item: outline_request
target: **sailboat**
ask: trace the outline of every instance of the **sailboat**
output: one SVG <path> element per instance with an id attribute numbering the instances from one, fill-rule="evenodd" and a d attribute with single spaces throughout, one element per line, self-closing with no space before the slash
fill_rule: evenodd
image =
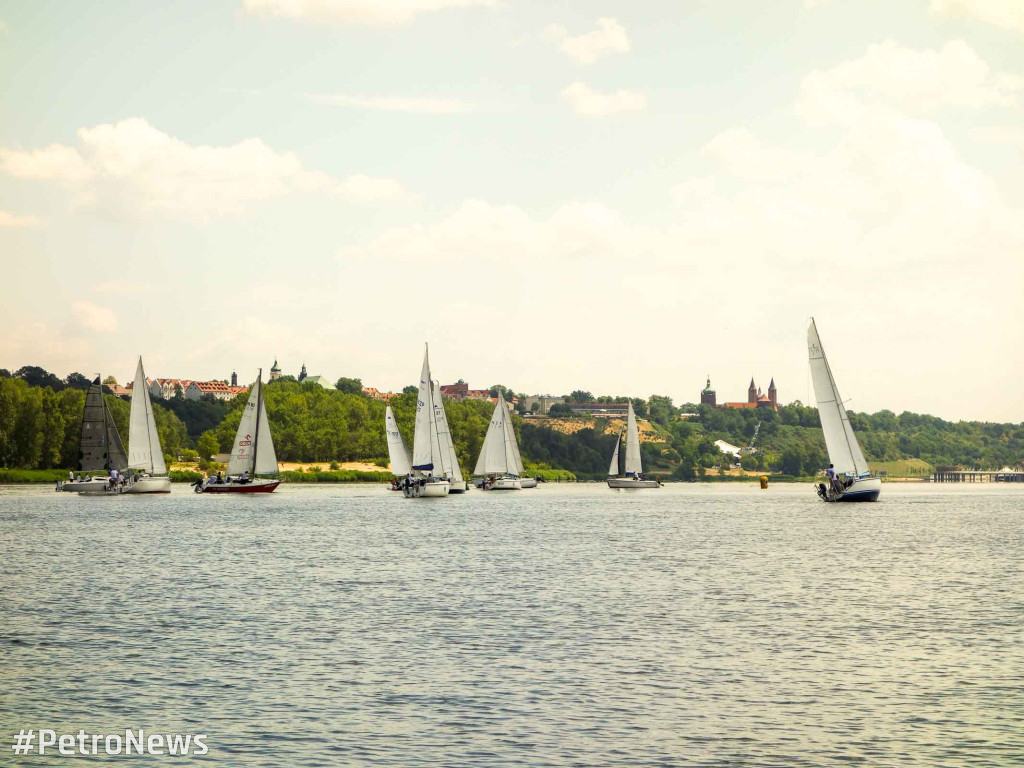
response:
<path id="1" fill-rule="evenodd" d="M 625 433 L 626 438 L 625 453 L 625 475 L 619 476 L 619 454 L 622 432 L 617 440 L 609 468 L 608 487 L 615 489 L 638 489 L 659 488 L 662 484 L 657 480 L 643 479 L 638 426 L 632 403 L 629 403 Z"/>
<path id="2" fill-rule="evenodd" d="M 263 395 L 262 368 L 250 390 L 250 394 L 240 421 L 227 467 L 227 476 L 221 483 L 212 478 L 195 486 L 196 493 L 269 493 L 275 490 L 281 482 L 278 478 L 257 477 L 261 475 L 277 475 L 278 466 Z"/>
<path id="3" fill-rule="evenodd" d="M 129 430 L 128 468 L 142 470 L 143 474 L 136 477 L 130 486 L 124 490 L 128 493 L 170 493 L 170 481 L 154 419 L 153 412 L 142 361 L 140 355 L 132 391 Z"/>
<path id="4" fill-rule="evenodd" d="M 503 394 L 499 389 L 498 397 L 473 475 L 481 477 L 480 487 L 484 490 L 520 490 L 522 486 L 520 475 L 522 471 L 522 462 L 508 410 Z"/>
<path id="5" fill-rule="evenodd" d="M 443 471 L 443 454 L 438 432 L 433 399 L 433 383 L 430 375 L 429 360 L 429 349 L 426 348 L 420 376 L 413 445 L 412 474 L 403 487 L 403 494 L 408 498 L 432 498 L 449 496 L 450 483 Z"/>
<path id="6" fill-rule="evenodd" d="M 442 399 L 439 384 L 435 381 L 432 386 L 432 393 L 434 417 L 441 453 L 441 464 L 444 476 L 448 479 L 450 484 L 449 493 L 454 494 L 464 493 L 468 486 L 462 474 Z"/>
<path id="7" fill-rule="evenodd" d="M 63 491 L 91 494 L 118 493 L 121 487 L 111 483 L 109 477 L 110 470 L 122 472 L 128 468 L 128 460 L 114 422 L 102 393 L 101 379 L 98 375 L 87 391 L 83 412 L 80 442 L 79 465 L 79 479 L 62 482 L 58 488 Z M 94 477 L 90 476 L 92 472 L 101 473 Z"/>
<path id="8" fill-rule="evenodd" d="M 881 478 L 871 477 L 869 468 L 854 433 L 823 349 L 814 319 L 812 317 L 808 332 L 809 361 L 819 415 L 829 457 L 837 476 L 836 483 L 819 483 L 816 487 L 817 493 L 825 501 L 876 501 L 881 491 Z"/>

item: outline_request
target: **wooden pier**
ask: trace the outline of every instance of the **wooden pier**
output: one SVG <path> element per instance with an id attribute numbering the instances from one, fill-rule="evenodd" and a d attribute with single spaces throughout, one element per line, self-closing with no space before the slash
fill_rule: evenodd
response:
<path id="1" fill-rule="evenodd" d="M 984 471 L 965 470 L 957 467 L 937 467 L 932 477 L 933 482 L 975 483 L 1008 482 L 1019 482 L 1024 483 L 1024 471 L 1018 471 L 1014 470 Z"/>

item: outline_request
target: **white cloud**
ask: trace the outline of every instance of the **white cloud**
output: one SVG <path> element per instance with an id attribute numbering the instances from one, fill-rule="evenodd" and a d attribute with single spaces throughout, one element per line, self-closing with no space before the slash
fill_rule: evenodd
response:
<path id="1" fill-rule="evenodd" d="M 364 97 L 341 94 L 307 94 L 305 98 L 320 104 L 353 108 L 423 114 L 451 114 L 469 112 L 470 106 L 458 100 L 426 97 Z"/>
<path id="2" fill-rule="evenodd" d="M 1024 148 L 1024 128 L 1015 126 L 989 126 L 972 129 L 969 135 L 976 141 L 983 144 L 1000 145 Z"/>
<path id="3" fill-rule="evenodd" d="M 73 315 L 80 324 L 89 330 L 104 333 L 114 333 L 117 329 L 117 318 L 113 311 L 107 308 L 82 300 L 73 302 L 71 306 Z"/>
<path id="4" fill-rule="evenodd" d="M 1024 4 L 1019 0 L 931 0 L 930 10 L 933 17 L 942 20 L 956 20 L 979 21 L 1017 32 L 1024 32 Z"/>
<path id="5" fill-rule="evenodd" d="M 881 44 L 870 46 L 864 56 L 825 71 L 815 70 L 803 78 L 796 107 L 798 114 L 811 124 L 848 123 L 858 120 L 869 110 L 885 109 L 912 115 L 926 115 L 944 107 L 973 108 L 1015 105 L 1019 91 L 1024 90 L 1024 78 L 1009 74 L 996 74 L 964 41 L 949 41 L 939 51 L 909 49 L 889 40 Z"/>
<path id="6" fill-rule="evenodd" d="M 139 117 L 79 130 L 80 149 L 57 144 L 35 151 L 0 149 L 0 171 L 19 179 L 52 181 L 62 184 L 73 193 L 73 208 L 100 207 L 104 212 L 139 216 L 153 214 L 202 221 L 215 217 L 239 214 L 250 204 L 298 192 L 318 191 L 344 198 L 379 199 L 404 196 L 404 191 L 397 181 L 357 175 L 340 182 L 323 173 L 305 170 L 297 156 L 290 152 L 278 153 L 259 139 L 251 138 L 226 147 L 193 146 L 160 131 Z"/>
<path id="7" fill-rule="evenodd" d="M 0 228 L 34 228 L 42 225 L 43 221 L 41 218 L 34 216 L 19 216 L 6 211 L 0 210 Z"/>
<path id="8" fill-rule="evenodd" d="M 619 112 L 640 110 L 646 107 L 646 97 L 640 93 L 624 90 L 619 90 L 613 93 L 602 93 L 594 91 L 582 82 L 575 82 L 563 90 L 562 95 L 571 105 L 578 114 L 591 115 L 596 116 L 613 114 Z"/>
<path id="9" fill-rule="evenodd" d="M 498 7 L 498 0 L 244 0 L 243 7 L 247 12 L 267 18 L 279 18 L 346 25 L 391 25 L 411 22 L 417 14 L 452 8 L 463 8 L 475 6 Z"/>
<path id="10" fill-rule="evenodd" d="M 394 200 L 406 197 L 406 192 L 402 184 L 392 179 L 372 177 L 360 174 L 355 174 L 332 186 L 332 193 L 343 199 L 358 201 L 371 201 Z"/>
<path id="11" fill-rule="evenodd" d="M 563 53 L 581 63 L 592 63 L 606 56 L 618 53 L 627 53 L 631 48 L 629 37 L 624 27 L 615 18 L 600 18 L 597 23 L 598 29 L 582 35 L 570 37 L 564 27 L 554 24 L 548 25 L 543 32 L 544 39 L 559 45 Z"/>

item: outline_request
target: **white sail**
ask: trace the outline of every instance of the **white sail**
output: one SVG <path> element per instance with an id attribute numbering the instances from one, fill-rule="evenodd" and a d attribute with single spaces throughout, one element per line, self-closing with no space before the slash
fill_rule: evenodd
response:
<path id="1" fill-rule="evenodd" d="M 128 465 L 132 469 L 142 469 L 153 475 L 165 475 L 167 470 L 156 426 L 142 361 L 140 356 L 133 386 L 130 411 Z"/>
<path id="2" fill-rule="evenodd" d="M 819 415 L 830 460 L 837 473 L 859 476 L 870 471 L 857 441 L 828 363 L 813 318 L 808 330 L 809 360 Z"/>
<path id="3" fill-rule="evenodd" d="M 479 476 L 494 474 L 516 473 L 514 462 L 507 448 L 506 409 L 503 399 L 499 392 L 499 400 L 494 409 L 485 437 L 474 473 Z"/>
<path id="4" fill-rule="evenodd" d="M 272 474 L 277 474 L 279 470 L 269 424 L 265 403 L 265 399 L 262 395 L 262 383 L 260 380 L 259 421 L 257 439 L 254 472 L 261 475 Z"/>
<path id="5" fill-rule="evenodd" d="M 619 473 L 619 456 L 622 434 L 621 430 L 616 441 L 615 447 L 609 467 L 608 474 L 610 476 L 617 476 Z"/>
<path id="6" fill-rule="evenodd" d="M 437 447 L 437 433 L 432 404 L 432 382 L 430 377 L 429 356 L 429 350 L 426 348 L 420 377 L 413 444 L 413 469 L 421 472 L 430 473 L 435 469 L 435 458 L 440 465 L 440 451 Z M 438 466 L 439 472 L 442 467 Z"/>
<path id="7" fill-rule="evenodd" d="M 411 462 L 408 451 L 405 445 L 390 406 L 386 406 L 386 435 L 392 474 L 396 476 L 403 476 L 411 472 Z"/>
<path id="8" fill-rule="evenodd" d="M 441 454 L 441 462 L 444 474 L 451 481 L 456 484 L 463 484 L 464 480 L 458 460 L 438 384 L 434 382 L 432 389 L 432 394 L 435 422 Z"/>
<path id="9" fill-rule="evenodd" d="M 504 410 L 504 426 L 506 435 L 505 439 L 508 453 L 510 454 L 512 468 L 509 470 L 511 474 L 521 476 L 525 471 L 517 441 L 515 436 L 514 425 L 506 403 L 501 392 L 499 390 L 499 404 L 503 406 Z"/>
<path id="10" fill-rule="evenodd" d="M 628 409 L 626 433 L 625 466 L 625 472 L 627 475 L 634 474 L 638 475 L 642 473 L 642 463 L 641 459 L 638 427 L 632 403 L 630 403 Z"/>
<path id="11" fill-rule="evenodd" d="M 261 398 L 261 376 L 250 389 L 250 396 L 242 413 L 230 457 L 227 466 L 227 474 L 232 475 L 240 475 L 243 471 L 253 473 L 253 460 L 257 426 L 259 419 L 259 406 Z"/>

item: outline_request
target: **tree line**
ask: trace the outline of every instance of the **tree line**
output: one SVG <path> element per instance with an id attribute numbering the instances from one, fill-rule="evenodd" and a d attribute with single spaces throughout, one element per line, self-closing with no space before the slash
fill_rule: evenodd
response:
<path id="1" fill-rule="evenodd" d="M 828 464 L 817 409 L 795 402 L 777 409 L 727 409 L 689 403 L 676 407 L 670 397 L 654 395 L 644 399 L 593 395 L 577 389 L 568 398 L 576 402 L 632 402 L 639 417 L 651 420 L 656 440 L 641 444 L 646 470 L 679 479 L 698 478 L 734 462 L 714 446 L 716 439 L 751 449 L 741 459 L 743 468 L 802 476 L 813 475 Z M 334 390 L 284 377 L 264 387 L 266 403 L 278 460 L 302 462 L 361 461 L 386 463 L 387 448 L 383 430 L 385 403 L 365 396 L 359 378 L 341 378 Z M 77 466 L 78 444 L 87 377 L 75 372 L 62 380 L 41 368 L 28 366 L 12 373 L 0 368 L 0 467 L 28 469 Z M 957 465 L 981 470 L 1019 464 L 1024 456 L 1024 425 L 981 422 L 949 422 L 932 416 L 884 411 L 873 414 L 849 414 L 868 461 L 882 462 L 916 458 L 937 466 Z M 202 457 L 229 452 L 248 394 L 244 393 L 225 403 L 207 396 L 196 402 L 180 397 L 153 400 L 154 415 L 164 452 L 170 460 L 195 449 Z M 567 435 L 550 428 L 546 420 L 517 418 L 513 419 L 525 463 L 569 470 L 584 479 L 604 477 L 616 437 L 606 433 L 606 419 L 590 419 L 584 428 Z M 489 400 L 443 400 L 463 473 L 473 470 L 494 407 Z M 391 400 L 396 419 L 411 450 L 417 395 L 411 385 Z M 105 397 L 123 441 L 127 443 L 128 402 L 107 392 Z M 490 392 L 514 396 L 512 388 L 494 384 Z M 519 395 L 520 414 L 526 397 Z"/>

